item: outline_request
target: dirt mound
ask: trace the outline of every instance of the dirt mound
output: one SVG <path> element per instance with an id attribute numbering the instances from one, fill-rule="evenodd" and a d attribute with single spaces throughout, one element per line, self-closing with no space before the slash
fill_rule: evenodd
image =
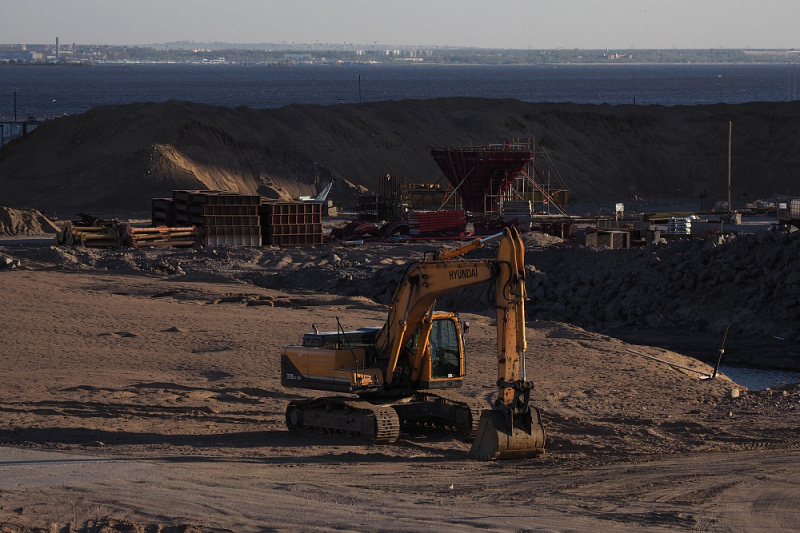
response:
<path id="1" fill-rule="evenodd" d="M 58 229 L 50 220 L 37 210 L 31 209 L 16 209 L 0 206 L 0 236 L 24 236 L 29 235 L 52 234 L 57 233 Z"/>
<path id="2" fill-rule="evenodd" d="M 632 193 L 645 198 L 714 196 L 726 195 L 728 121 L 733 121 L 733 193 L 736 198 L 767 196 L 773 193 L 800 193 L 794 171 L 800 164 L 800 133 L 795 126 L 800 116 L 800 102 L 679 107 L 546 104 L 504 100 L 456 98 L 432 100 L 412 100 L 329 106 L 292 105 L 276 110 L 235 109 L 176 101 L 99 107 L 82 114 L 46 121 L 33 132 L 0 149 L 0 194 L 8 205 L 54 209 L 122 208 L 147 210 L 151 197 L 168 196 L 174 188 L 221 188 L 285 199 L 315 194 L 329 182 L 335 183 L 331 198 L 350 206 L 354 189 L 361 186 L 375 190 L 381 175 L 406 175 L 415 182 L 434 182 L 442 175 L 429 153 L 431 148 L 518 139 L 535 139 L 537 148 L 546 150 L 577 201 L 626 200 Z"/>
<path id="3" fill-rule="evenodd" d="M 219 530 L 191 524 L 187 524 L 175 526 L 165 526 L 161 524 L 144 524 L 136 523 L 125 520 L 117 520 L 110 518 L 103 518 L 85 522 L 82 526 L 77 526 L 73 523 L 67 523 L 64 527 L 52 522 L 49 527 L 37 527 L 7 522 L 0 524 L 0 533 L 49 533 L 55 531 L 67 531 L 74 533 L 145 533 L 152 531 L 156 531 L 160 533 L 212 533 Z"/>

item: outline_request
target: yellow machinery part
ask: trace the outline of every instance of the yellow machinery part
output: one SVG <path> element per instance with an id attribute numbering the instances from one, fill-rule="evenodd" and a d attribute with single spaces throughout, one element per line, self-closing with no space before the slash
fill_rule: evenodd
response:
<path id="1" fill-rule="evenodd" d="M 482 412 L 476 436 L 469 454 L 471 458 L 479 460 L 515 459 L 528 458 L 541 454 L 544 450 L 545 438 L 545 432 L 538 409 L 532 407 L 528 412 L 514 415 L 512 423 L 509 428 L 509 417 L 506 410 L 494 408 Z"/>

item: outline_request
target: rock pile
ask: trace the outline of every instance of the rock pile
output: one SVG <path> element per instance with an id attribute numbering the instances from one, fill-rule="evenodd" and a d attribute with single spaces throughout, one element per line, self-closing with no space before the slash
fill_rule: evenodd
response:
<path id="1" fill-rule="evenodd" d="M 533 268 L 527 282 L 530 299 L 529 312 L 536 318 L 568 321 L 591 330 L 611 330 L 625 326 L 655 329 L 675 329 L 697 332 L 708 330 L 721 331 L 730 324 L 732 332 L 750 335 L 772 335 L 794 340 L 800 336 L 800 233 L 764 232 L 728 237 L 718 236 L 706 241 L 682 239 L 666 245 L 653 245 L 637 250 L 599 250 L 584 248 L 529 253 L 526 261 Z"/>

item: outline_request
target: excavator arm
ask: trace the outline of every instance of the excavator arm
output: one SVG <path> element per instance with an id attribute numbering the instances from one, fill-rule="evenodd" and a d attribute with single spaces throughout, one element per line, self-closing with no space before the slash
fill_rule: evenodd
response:
<path id="1" fill-rule="evenodd" d="M 376 338 L 376 348 L 383 358 L 389 357 L 389 362 L 384 378 L 386 384 L 392 382 L 402 348 L 408 341 L 420 325 L 426 326 L 425 318 L 430 316 L 435 301 L 441 296 L 449 292 L 492 282 L 498 278 L 498 262 L 493 260 L 459 260 L 455 258 L 495 241 L 500 240 L 508 241 L 513 238 L 507 229 L 506 232 L 475 240 L 466 245 L 454 250 L 441 249 L 430 258 L 426 257 L 411 265 L 398 285 L 391 301 L 387 320 Z"/>
<path id="2" fill-rule="evenodd" d="M 436 299 L 449 292 L 491 282 L 495 282 L 495 305 L 497 316 L 498 397 L 493 408 L 482 414 L 477 438 L 470 453 L 476 459 L 489 459 L 527 457 L 543 451 L 545 437 L 538 410 L 528 406 L 532 383 L 527 381 L 525 356 L 526 344 L 524 303 L 527 298 L 525 286 L 524 247 L 516 228 L 506 228 L 503 232 L 483 239 L 478 239 L 458 249 L 447 251 L 441 250 L 411 266 L 393 295 L 387 321 L 376 338 L 376 349 L 388 362 L 383 381 L 391 387 L 402 349 L 420 326 L 423 340 L 412 359 L 412 380 L 418 376 L 430 324 L 430 318 Z M 458 259 L 461 255 L 495 241 L 500 241 L 496 258 L 479 260 Z"/>
<path id="3" fill-rule="evenodd" d="M 527 298 L 525 284 L 524 247 L 516 230 L 508 231 L 508 236 L 501 241 L 497 257 L 498 273 L 495 283 L 497 325 L 498 395 L 493 408 L 482 413 L 477 433 L 470 452 L 471 457 L 480 460 L 523 458 L 541 453 L 544 449 L 545 433 L 541 420 L 540 411 L 528 404 L 533 383 L 527 380 L 526 355 L 527 348 L 524 305 Z"/>

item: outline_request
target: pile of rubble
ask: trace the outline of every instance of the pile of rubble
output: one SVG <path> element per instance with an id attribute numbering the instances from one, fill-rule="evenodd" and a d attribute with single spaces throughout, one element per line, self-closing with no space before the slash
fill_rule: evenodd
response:
<path id="1" fill-rule="evenodd" d="M 526 259 L 535 267 L 528 279 L 528 290 L 532 300 L 529 309 L 535 318 L 565 320 L 587 328 L 602 331 L 626 326 L 655 329 L 676 329 L 697 332 L 707 330 L 720 331 L 729 324 L 734 332 L 750 335 L 772 335 L 793 340 L 800 338 L 800 232 L 790 233 L 765 231 L 728 238 L 720 235 L 704 241 L 681 240 L 665 245 L 651 245 L 642 249 L 601 251 L 584 248 L 531 253 Z"/>

